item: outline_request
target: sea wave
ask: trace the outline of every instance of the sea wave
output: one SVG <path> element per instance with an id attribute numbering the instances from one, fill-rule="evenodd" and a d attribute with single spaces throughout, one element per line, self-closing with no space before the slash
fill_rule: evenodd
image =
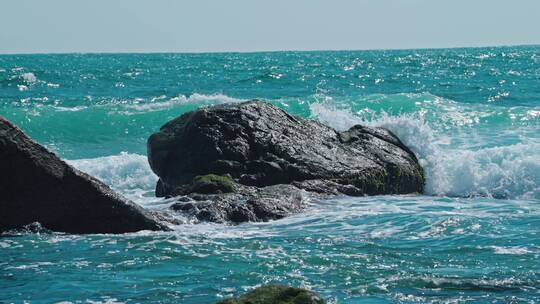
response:
<path id="1" fill-rule="evenodd" d="M 527 127 L 540 125 L 540 107 L 523 105 L 509 106 L 504 104 L 482 103 L 463 103 L 426 92 L 422 93 L 374 94 L 363 96 L 356 96 L 334 97 L 323 94 L 317 94 L 311 98 L 315 100 L 311 105 L 311 113 L 316 112 L 324 116 L 323 112 L 331 110 L 331 116 L 338 116 L 342 121 L 337 124 L 334 118 L 330 117 L 337 128 L 347 128 L 350 123 L 356 121 L 360 118 L 364 121 L 369 121 L 384 113 L 395 117 L 404 114 L 413 114 L 429 122 L 431 127 L 435 129 L 463 128 L 470 127 L 522 126 Z"/>
<path id="2" fill-rule="evenodd" d="M 425 118 L 419 113 L 411 113 L 392 116 L 383 111 L 378 115 L 373 115 L 368 119 L 353 113 L 350 109 L 337 107 L 330 102 L 315 102 L 310 105 L 311 116 L 340 130 L 344 130 L 356 124 L 365 124 L 373 126 L 386 128 L 393 132 L 408 146 L 414 151 L 425 171 L 426 179 L 426 187 L 425 192 L 430 195 L 468 197 L 473 196 L 482 196 L 502 198 L 540 199 L 540 156 L 537 152 L 540 148 L 540 143 L 529 141 L 491 147 L 477 147 L 473 144 L 469 147 L 463 145 L 453 146 L 449 143 L 455 140 L 447 133 L 435 130 Z M 460 138 L 457 142 L 463 143 L 466 139 Z M 462 111 L 456 107 L 456 112 Z"/>
<path id="3" fill-rule="evenodd" d="M 226 103 L 239 102 L 243 100 L 238 99 L 222 94 L 204 94 L 194 93 L 190 95 L 179 95 L 170 99 L 165 96 L 161 96 L 152 98 L 150 102 L 142 103 L 137 103 L 127 104 L 126 108 L 138 111 L 156 111 L 166 109 L 168 109 L 177 105 L 193 104 L 202 105 L 212 105 Z"/>
<path id="4" fill-rule="evenodd" d="M 78 105 L 52 104 L 48 105 L 35 98 L 23 99 L 13 104 L 23 107 L 28 108 L 32 107 L 38 111 L 52 110 L 56 112 L 75 112 L 88 111 L 105 110 L 110 115 L 129 115 L 163 111 L 180 108 L 187 106 L 207 106 L 228 103 L 232 103 L 244 101 L 244 99 L 239 99 L 222 94 L 204 94 L 194 93 L 190 95 L 180 95 L 173 97 L 169 97 L 165 95 L 157 96 L 147 99 L 138 97 L 129 99 L 120 99 L 110 98 L 97 101 L 93 104 Z"/>
<path id="5" fill-rule="evenodd" d="M 441 108 L 439 120 L 457 119 L 458 123 L 447 123 L 444 128 L 439 121 L 427 118 L 419 108 L 414 112 L 398 114 L 389 114 L 383 111 L 374 112 L 366 116 L 364 112 L 354 112 L 347 108 L 341 108 L 334 103 L 327 100 L 310 103 L 309 108 L 312 117 L 341 130 L 345 130 L 354 125 L 360 123 L 389 129 L 414 151 L 425 171 L 426 181 L 425 193 L 429 195 L 460 197 L 482 196 L 500 198 L 525 199 L 540 199 L 540 156 L 537 152 L 540 148 L 540 143 L 529 136 L 519 141 L 497 141 L 499 137 L 511 136 L 516 137 L 524 133 L 506 128 L 486 135 L 473 135 L 466 124 L 459 123 L 464 121 L 464 109 L 455 102 L 423 95 L 412 97 L 431 100 L 428 104 L 439 104 Z M 132 197 L 139 198 L 152 192 L 157 178 L 150 169 L 145 156 L 125 153 L 120 155 L 92 159 L 71 161 L 75 166 L 103 180 L 117 189 L 130 193 Z M 210 95 L 194 94 L 190 96 L 181 96 L 152 103 L 136 105 L 142 107 L 135 111 L 150 111 L 146 106 L 158 109 L 170 103 L 190 104 L 213 104 L 241 101 L 224 95 Z M 528 109 L 520 112 L 536 115 L 535 110 Z M 411 97 L 400 95 L 398 100 Z M 377 100 L 386 100 L 384 96 Z"/>
<path id="6" fill-rule="evenodd" d="M 37 77 L 33 74 L 35 73 L 28 72 L 20 75 L 20 79 L 21 78 L 28 84 L 32 84 L 37 82 Z"/>
<path id="7" fill-rule="evenodd" d="M 127 197 L 139 203 L 143 203 L 154 198 L 153 192 L 158 178 L 152 171 L 148 163 L 147 156 L 123 152 L 118 155 L 108 156 L 88 159 L 68 160 L 68 163 L 80 170 L 89 174 L 95 177 Z"/>
<path id="8" fill-rule="evenodd" d="M 460 197 L 482 196 L 500 198 L 523 199 L 540 199 L 540 153 L 540 143 L 527 140 L 510 144 L 483 147 L 476 144 L 477 139 L 469 145 L 463 144 L 469 135 L 465 132 L 465 138 L 456 138 L 451 134 L 432 127 L 433 122 L 427 120 L 417 113 L 394 115 L 383 113 L 368 119 L 343 108 L 338 108 L 330 103 L 316 102 L 309 105 L 312 117 L 343 131 L 353 125 L 360 123 L 389 129 L 414 151 L 425 171 L 426 179 L 425 193 L 429 195 Z M 74 166 L 102 180 L 130 198 L 139 201 L 147 201 L 147 197 L 152 196 L 157 178 L 148 165 L 146 156 L 137 154 L 121 153 L 123 154 L 90 159 L 74 160 L 70 161 Z M 185 102 L 195 102 L 207 98 L 202 96 L 185 97 Z M 215 97 L 220 102 L 225 102 L 227 98 Z"/>
<path id="9" fill-rule="evenodd" d="M 12 75 L 3 80 L 0 78 L 0 85 L 7 87 L 16 87 L 20 91 L 26 91 L 34 87 L 38 86 L 43 85 L 49 88 L 58 88 L 60 84 L 50 83 L 40 79 L 33 72 L 25 71 L 24 72 L 24 68 L 15 68 L 10 71 Z"/>
<path id="10" fill-rule="evenodd" d="M 68 103 L 49 100 L 49 97 L 25 97 L 11 103 L 12 107 L 35 111 L 36 116 L 43 112 L 64 112 L 105 111 L 110 115 L 128 115 L 164 111 L 186 108 L 186 111 L 198 106 L 208 106 L 227 103 L 232 103 L 245 101 L 245 99 L 240 99 L 219 93 L 211 94 L 206 94 L 195 93 L 188 95 L 179 95 L 172 97 L 164 95 L 156 96 L 149 98 L 142 98 L 138 97 L 125 99 L 117 98 L 106 98 L 94 100 L 93 96 L 87 96 L 83 104 L 77 103 Z M 34 76 L 23 76 L 29 79 L 23 81 L 18 85 L 26 91 L 41 80 L 35 80 Z"/>

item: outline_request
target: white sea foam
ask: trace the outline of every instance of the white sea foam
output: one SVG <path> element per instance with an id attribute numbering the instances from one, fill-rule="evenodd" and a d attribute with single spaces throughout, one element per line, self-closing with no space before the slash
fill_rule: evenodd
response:
<path id="1" fill-rule="evenodd" d="M 54 107 L 57 111 L 62 112 L 75 112 L 88 109 L 88 107 L 86 106 L 82 106 L 68 107 L 56 106 Z"/>
<path id="2" fill-rule="evenodd" d="M 29 72 L 28 73 L 24 73 L 20 76 L 26 83 L 31 84 L 35 83 L 37 82 L 37 78 L 33 73 Z"/>
<path id="3" fill-rule="evenodd" d="M 425 171 L 426 179 L 426 194 L 444 196 L 482 196 L 512 198 L 535 199 L 540 197 L 540 143 L 520 143 L 511 145 L 476 149 L 463 146 L 458 148 L 449 146 L 450 139 L 446 135 L 435 132 L 421 116 L 412 114 L 408 115 L 391 116 L 384 113 L 375 118 L 367 120 L 354 115 L 350 110 L 334 108 L 329 102 L 318 102 L 310 105 L 311 114 L 315 118 L 340 130 L 344 130 L 358 123 L 387 128 L 392 131 L 409 147 L 414 151 Z"/>
<path id="4" fill-rule="evenodd" d="M 154 111 L 161 110 L 173 107 L 176 105 L 195 104 L 210 104 L 208 105 L 239 102 L 243 100 L 238 99 L 221 94 L 214 94 L 208 95 L 195 93 L 189 96 L 181 95 L 168 99 L 164 96 L 157 97 L 152 99 L 150 103 L 146 103 L 130 104 L 126 106 L 127 108 L 139 111 Z"/>
<path id="5" fill-rule="evenodd" d="M 516 255 L 522 255 L 527 254 L 532 252 L 526 248 L 520 247 L 510 247 L 496 246 L 492 246 L 490 247 L 494 250 L 495 254 L 499 254 Z"/>
<path id="6" fill-rule="evenodd" d="M 362 121 L 349 110 L 333 108 L 329 107 L 327 103 L 322 102 L 318 102 L 310 105 L 311 115 L 323 123 L 331 126 L 338 130 L 343 131 L 348 129 L 352 126 L 361 122 Z"/>
<path id="7" fill-rule="evenodd" d="M 89 174 L 97 178 L 114 189 L 120 192 L 130 199 L 139 203 L 143 203 L 148 200 L 147 196 L 153 199 L 153 191 L 158 178 L 152 171 L 148 163 L 147 157 L 143 155 L 133 154 L 123 152 L 117 155 L 88 159 L 68 160 L 69 163 L 80 170 Z"/>
<path id="8" fill-rule="evenodd" d="M 427 181 L 425 190 L 426 194 L 441 196 L 456 196 L 460 197 L 475 196 L 501 197 L 527 199 L 540 199 L 540 143 L 529 142 L 496 147 L 480 148 L 461 146 L 459 148 L 450 146 L 452 139 L 446 135 L 435 132 L 421 116 L 415 114 L 394 116 L 383 114 L 369 120 L 363 119 L 344 109 L 336 109 L 329 103 L 321 102 L 310 106 L 312 116 L 343 131 L 356 123 L 361 123 L 388 128 L 415 152 L 425 171 Z M 157 178 L 149 167 L 146 156 L 126 153 L 118 155 L 90 159 L 74 160 L 70 161 L 74 166 L 98 178 L 135 201 L 143 203 L 149 201 L 155 186 Z M 189 97 L 183 97 L 184 102 L 208 101 L 208 95 L 193 95 Z M 212 99 L 224 102 L 230 99 L 217 95 Z"/>
<path id="9" fill-rule="evenodd" d="M 71 106 L 55 105 L 50 106 L 58 112 L 74 112 L 88 110 L 104 109 L 109 111 L 109 113 L 114 114 L 131 115 L 143 113 L 161 111 L 188 105 L 194 105 L 198 106 L 213 105 L 240 102 L 245 101 L 221 94 L 212 94 L 208 95 L 195 93 L 189 96 L 181 95 L 171 98 L 164 95 L 154 97 L 149 100 L 138 98 L 124 100 L 122 99 L 110 99 L 105 102 L 100 104 Z M 19 90 L 26 90 L 30 88 L 25 85 L 19 85 Z M 92 100 L 91 96 L 86 99 Z"/>
<path id="10" fill-rule="evenodd" d="M 122 304 L 126 303 L 118 300 L 119 299 L 113 298 L 104 297 L 104 299 L 102 300 L 94 300 L 88 299 L 87 298 L 86 303 L 91 304 Z"/>
<path id="11" fill-rule="evenodd" d="M 35 269 L 40 268 L 43 266 L 51 266 L 55 265 L 54 263 L 50 262 L 36 262 L 34 263 L 27 264 L 16 266 L 9 266 L 4 269 L 10 270 L 8 269 Z"/>

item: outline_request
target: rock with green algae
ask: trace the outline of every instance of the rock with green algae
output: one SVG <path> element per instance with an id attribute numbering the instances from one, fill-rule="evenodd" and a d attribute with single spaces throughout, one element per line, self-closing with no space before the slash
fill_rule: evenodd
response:
<path id="1" fill-rule="evenodd" d="M 191 187 L 191 192 L 204 193 L 230 193 L 235 191 L 234 184 L 231 178 L 227 176 L 223 176 L 212 174 L 208 174 L 206 175 L 197 176 L 192 180 Z"/>
<path id="2" fill-rule="evenodd" d="M 217 304 L 324 304 L 325 302 L 318 295 L 311 291 L 304 289 L 281 285 L 267 285 L 256 288 L 237 298 L 223 300 L 216 303 Z"/>

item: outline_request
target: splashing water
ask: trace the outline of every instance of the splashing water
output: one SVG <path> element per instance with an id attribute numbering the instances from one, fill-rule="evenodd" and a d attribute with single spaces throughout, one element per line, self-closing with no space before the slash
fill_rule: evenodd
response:
<path id="1" fill-rule="evenodd" d="M 198 107 L 258 98 L 269 101 L 292 114 L 319 120 L 343 131 L 357 123 L 389 129 L 414 151 L 424 168 L 427 181 L 425 195 L 383 196 L 357 198 L 339 197 L 313 203 L 307 212 L 277 221 L 229 226 L 213 224 L 180 224 L 171 232 L 143 232 L 121 235 L 20 234 L 0 237 L 0 303 L 207 303 L 237 294 L 264 283 L 281 283 L 312 288 L 331 303 L 536 303 L 540 289 L 540 155 L 540 47 L 533 47 L 403 51 L 257 53 L 251 54 L 95 54 L 0 56 L 0 113 L 74 166 L 102 180 L 124 196 L 148 208 L 165 211 L 173 201 L 153 197 L 156 179 L 146 159 L 146 138 L 169 120 Z"/>
<path id="2" fill-rule="evenodd" d="M 387 128 L 395 134 L 409 147 L 415 152 L 425 171 L 427 181 L 426 194 L 444 196 L 484 196 L 502 198 L 540 199 L 540 156 L 539 152 L 540 144 L 528 139 L 523 143 L 517 143 L 501 147 L 476 147 L 476 143 L 471 144 L 466 142 L 470 134 L 465 134 L 466 138 L 457 139 L 458 144 L 452 145 L 451 139 L 464 135 L 434 130 L 424 116 L 426 110 L 410 114 L 390 115 L 384 111 L 377 114 L 372 111 L 369 119 L 364 115 L 355 115 L 348 109 L 338 109 L 333 104 L 326 102 L 317 102 L 310 105 L 312 117 L 332 126 L 339 130 L 345 130 L 356 124 L 365 124 L 370 126 Z M 462 109 L 451 109 L 457 113 L 441 113 L 441 119 L 446 120 L 449 116 L 457 125 L 463 120 Z"/>

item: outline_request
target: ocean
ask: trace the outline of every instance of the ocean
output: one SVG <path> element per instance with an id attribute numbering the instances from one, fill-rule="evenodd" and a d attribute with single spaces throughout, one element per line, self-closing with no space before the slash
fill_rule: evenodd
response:
<path id="1" fill-rule="evenodd" d="M 388 128 L 413 150 L 424 168 L 427 181 L 424 194 L 363 197 L 340 197 L 312 202 L 307 212 L 267 223 L 248 223 L 235 226 L 205 223 L 196 225 L 185 219 L 171 232 L 143 232 L 120 235 L 73 235 L 57 233 L 23 233 L 0 237 L 0 303 L 207 303 L 240 294 L 260 284 L 281 283 L 312 289 L 331 303 L 540 303 L 540 46 L 417 50 L 176 54 L 82 54 L 0 55 L 0 114 L 22 128 L 28 135 L 76 167 L 96 177 L 135 202 L 149 209 L 166 210 L 172 200 L 154 198 L 155 177 L 146 160 L 146 138 L 169 120 L 196 108 L 257 98 L 270 102 L 292 114 L 318 120 L 343 131 L 357 123 Z"/>

